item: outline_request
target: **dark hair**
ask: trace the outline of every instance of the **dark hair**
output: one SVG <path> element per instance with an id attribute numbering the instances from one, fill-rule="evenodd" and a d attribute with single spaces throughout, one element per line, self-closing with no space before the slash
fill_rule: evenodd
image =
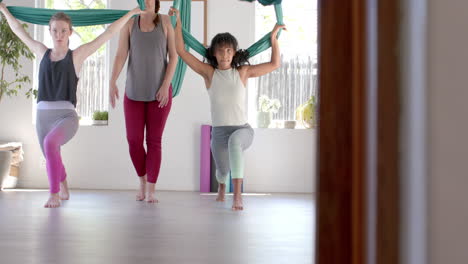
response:
<path id="1" fill-rule="evenodd" d="M 235 37 L 229 33 L 219 33 L 212 39 L 211 44 L 206 53 L 206 59 L 209 64 L 217 69 L 218 63 L 215 56 L 215 51 L 218 47 L 226 45 L 230 45 L 236 52 L 232 59 L 231 66 L 232 67 L 237 69 L 241 66 L 247 64 L 251 65 L 248 60 L 249 56 L 249 52 L 246 50 L 238 50 L 238 43 Z"/>
<path id="2" fill-rule="evenodd" d="M 155 26 L 157 26 L 160 20 L 160 15 L 158 13 L 160 9 L 160 0 L 155 0 L 155 7 L 156 19 L 155 17 L 154 22 Z"/>

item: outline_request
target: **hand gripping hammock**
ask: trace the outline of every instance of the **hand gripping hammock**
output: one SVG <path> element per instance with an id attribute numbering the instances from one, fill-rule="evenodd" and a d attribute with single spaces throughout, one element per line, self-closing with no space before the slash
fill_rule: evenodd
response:
<path id="1" fill-rule="evenodd" d="M 98 9 L 64 10 L 11 6 L 7 7 L 13 16 L 20 20 L 34 24 L 41 25 L 48 25 L 51 17 L 58 12 L 63 12 L 70 16 L 74 26 L 87 26 L 94 25 L 109 24 L 117 20 L 128 12 L 127 10 Z M 202 56 L 206 57 L 206 48 L 190 34 L 191 0 L 173 0 L 173 6 L 180 10 L 185 46 L 187 50 L 191 48 Z M 179 94 L 181 88 L 187 65 L 179 58 L 174 76 L 172 81 L 173 97 Z M 253 57 L 271 47 L 270 37 L 272 32 L 270 32 L 248 48 L 249 57 Z M 283 23 L 283 18 L 281 0 L 257 0 L 263 5 L 274 5 L 278 25 Z M 144 0 L 136 0 L 142 10 L 146 9 Z M 171 17 L 172 24 L 175 26 L 175 17 Z M 242 0 L 252 2 L 256 0 Z"/>

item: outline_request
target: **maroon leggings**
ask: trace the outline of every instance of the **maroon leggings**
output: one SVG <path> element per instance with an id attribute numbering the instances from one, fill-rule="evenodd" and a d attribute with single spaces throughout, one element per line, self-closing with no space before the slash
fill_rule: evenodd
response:
<path id="1" fill-rule="evenodd" d="M 172 103 L 172 91 L 170 88 L 169 93 L 169 99 L 168 104 L 164 107 L 160 109 L 158 101 L 144 102 L 131 100 L 125 94 L 124 103 L 124 109 L 126 125 L 127 138 L 131 159 L 139 177 L 147 175 L 147 182 L 156 183 L 160 169 L 162 156 L 161 152 L 162 146 L 162 137 L 166 121 L 170 111 Z M 144 139 L 145 125 L 146 127 L 146 143 L 147 147 L 145 152 L 144 143 Z"/>

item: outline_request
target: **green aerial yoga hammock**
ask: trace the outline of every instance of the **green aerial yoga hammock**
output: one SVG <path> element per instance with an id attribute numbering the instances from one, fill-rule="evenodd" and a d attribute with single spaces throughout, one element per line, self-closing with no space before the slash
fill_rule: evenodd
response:
<path id="1" fill-rule="evenodd" d="M 34 24 L 41 25 L 48 25 L 52 15 L 58 12 L 63 12 L 70 16 L 74 26 L 85 26 L 106 24 L 110 24 L 126 14 L 129 11 L 123 10 L 100 9 L 64 10 L 59 10 L 39 8 L 9 6 L 7 7 L 13 16 L 20 20 Z M 191 48 L 204 57 L 206 56 L 206 48 L 190 34 L 191 8 L 191 0 L 174 0 L 173 6 L 179 10 L 182 23 L 183 35 L 186 49 Z M 181 88 L 187 65 L 179 58 L 174 76 L 172 81 L 173 97 L 179 94 Z M 271 47 L 270 37 L 271 31 L 247 49 L 250 58 Z M 283 24 L 283 17 L 281 4 L 281 0 L 257 0 L 263 5 L 274 5 L 278 24 Z M 145 8 L 144 0 L 136 0 L 142 10 L 146 9 Z M 174 27 L 175 24 L 175 17 L 170 18 Z M 256 0 L 242 0 L 252 2 Z"/>
<path id="2" fill-rule="evenodd" d="M 277 4 L 281 4 L 282 0 L 258 0 L 258 2 L 265 6 L 268 5 Z M 242 0 L 240 1 L 244 1 L 253 2 L 257 0 Z"/>

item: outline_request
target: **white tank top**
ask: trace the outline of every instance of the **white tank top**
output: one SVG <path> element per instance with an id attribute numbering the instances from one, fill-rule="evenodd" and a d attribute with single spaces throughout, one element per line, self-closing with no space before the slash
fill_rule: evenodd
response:
<path id="1" fill-rule="evenodd" d="M 208 90 L 211 106 L 212 126 L 239 126 L 247 123 L 246 113 L 245 109 L 246 107 L 246 89 L 240 78 L 240 75 L 237 69 L 232 68 L 227 70 L 221 70 L 215 69 L 212 80 L 211 86 Z"/>

